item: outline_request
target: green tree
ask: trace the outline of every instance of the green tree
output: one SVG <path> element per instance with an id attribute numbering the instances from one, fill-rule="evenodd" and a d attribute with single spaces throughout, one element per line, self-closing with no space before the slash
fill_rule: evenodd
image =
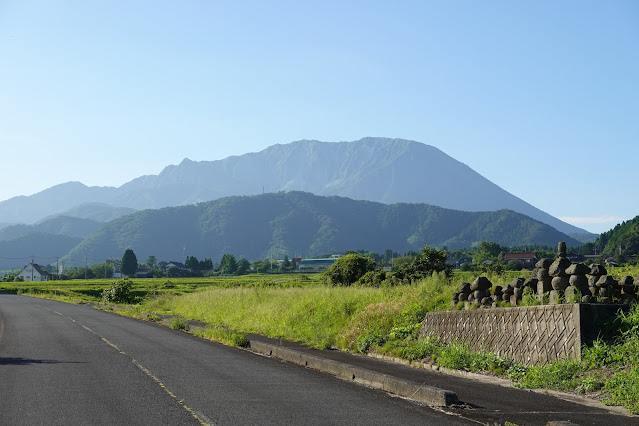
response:
<path id="1" fill-rule="evenodd" d="M 211 258 L 205 258 L 204 260 L 200 261 L 200 270 L 203 271 L 209 271 L 213 269 L 213 263 Z"/>
<path id="2" fill-rule="evenodd" d="M 357 281 L 368 272 L 376 270 L 376 262 L 372 259 L 361 255 L 357 253 L 351 253 L 337 259 L 324 273 L 324 279 L 325 281 L 334 285 L 349 286 Z"/>
<path id="3" fill-rule="evenodd" d="M 286 271 L 290 270 L 291 266 L 291 263 L 287 254 L 285 256 L 281 265 L 283 270 Z"/>
<path id="4" fill-rule="evenodd" d="M 480 243 L 477 249 L 473 255 L 473 263 L 478 265 L 487 260 L 494 262 L 499 261 L 501 255 L 507 250 L 501 246 L 497 243 L 488 241 L 488 242 L 485 241 Z"/>
<path id="5" fill-rule="evenodd" d="M 122 257 L 121 264 L 121 270 L 124 275 L 129 276 L 134 276 L 137 270 L 138 265 L 137 258 L 135 254 L 132 249 L 128 248 L 125 251 Z"/>
<path id="6" fill-rule="evenodd" d="M 450 276 L 452 272 L 451 269 L 451 265 L 446 263 L 447 258 L 447 254 L 445 250 L 432 249 L 426 245 L 422 250 L 420 255 L 414 258 L 411 262 L 402 264 L 397 270 L 395 274 L 400 280 L 410 281 L 420 279 L 431 276 L 433 272 L 445 272 L 446 276 Z"/>
<path id="7" fill-rule="evenodd" d="M 520 271 L 523 269 L 523 265 L 521 261 L 519 260 L 512 260 L 510 261 L 509 261 L 505 268 L 508 271 Z"/>
<path id="8" fill-rule="evenodd" d="M 88 279 L 93 279 L 97 277 L 91 268 L 79 267 L 81 268 L 77 268 L 74 270 L 70 271 L 69 275 L 71 279 L 85 279 L 85 277 Z"/>
<path id="9" fill-rule="evenodd" d="M 243 275 L 248 273 L 250 269 L 250 264 L 248 260 L 244 258 L 242 258 L 237 261 L 237 269 L 236 274 L 239 275 Z"/>
<path id="10" fill-rule="evenodd" d="M 171 266 L 171 267 L 167 269 L 167 277 L 171 278 L 172 277 L 179 277 L 180 275 L 180 271 L 177 267 L 173 266 Z"/>
<path id="11" fill-rule="evenodd" d="M 220 264 L 220 268 L 221 272 L 225 275 L 235 275 L 237 272 L 237 262 L 235 256 L 229 253 L 223 254 Z"/>
<path id="12" fill-rule="evenodd" d="M 188 256 L 186 259 L 184 266 L 187 269 L 194 272 L 200 270 L 200 263 L 195 256 Z"/>
<path id="13" fill-rule="evenodd" d="M 146 264 L 149 268 L 153 269 L 157 268 L 157 260 L 155 256 L 148 256 L 146 263 Z"/>
<path id="14" fill-rule="evenodd" d="M 269 272 L 271 268 L 271 264 L 269 260 L 265 259 L 266 260 L 257 260 L 253 262 L 253 266 L 256 271 L 260 273 L 265 273 Z"/>
<path id="15" fill-rule="evenodd" d="M 95 277 L 98 278 L 112 278 L 113 276 L 113 267 L 107 263 L 92 265 L 90 269 L 90 270 Z"/>
<path id="16" fill-rule="evenodd" d="M 117 303 L 131 303 L 135 300 L 131 293 L 132 283 L 127 277 L 118 281 L 114 282 L 111 288 L 103 290 L 103 295 L 105 302 Z"/>

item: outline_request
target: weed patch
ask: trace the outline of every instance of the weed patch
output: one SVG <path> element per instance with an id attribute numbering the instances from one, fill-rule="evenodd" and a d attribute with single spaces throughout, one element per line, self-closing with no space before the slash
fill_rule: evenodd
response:
<path id="1" fill-rule="evenodd" d="M 177 317 L 174 317 L 170 319 L 169 323 L 169 327 L 174 330 L 186 330 L 187 326 L 186 322 L 182 319 Z"/>

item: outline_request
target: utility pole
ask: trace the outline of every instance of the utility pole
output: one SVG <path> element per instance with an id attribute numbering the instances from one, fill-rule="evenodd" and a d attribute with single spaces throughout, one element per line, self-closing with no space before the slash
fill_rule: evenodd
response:
<path id="1" fill-rule="evenodd" d="M 58 276 L 58 280 L 60 278 L 59 275 L 59 258 L 57 255 L 56 260 L 56 275 Z"/>
<path id="2" fill-rule="evenodd" d="M 86 256 L 85 259 L 85 280 L 87 280 L 87 276 L 88 264 L 88 260 Z"/>

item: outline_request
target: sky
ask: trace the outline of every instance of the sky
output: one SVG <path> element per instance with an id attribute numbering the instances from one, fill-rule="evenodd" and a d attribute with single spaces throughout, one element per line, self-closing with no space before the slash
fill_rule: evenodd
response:
<path id="1" fill-rule="evenodd" d="M 220 1 L 190 0 L 64 1 L 0 0 L 0 200 L 36 193 L 57 184 L 75 180 L 91 186 L 118 186 L 140 175 L 159 173 L 163 168 L 187 158 L 195 161 L 216 160 L 302 139 L 353 141 L 368 136 L 410 139 L 432 145 L 465 164 L 509 192 L 556 217 L 593 232 L 605 232 L 619 222 L 639 215 L 638 176 L 639 144 L 639 2 L 635 1 L 385 1 Z"/>

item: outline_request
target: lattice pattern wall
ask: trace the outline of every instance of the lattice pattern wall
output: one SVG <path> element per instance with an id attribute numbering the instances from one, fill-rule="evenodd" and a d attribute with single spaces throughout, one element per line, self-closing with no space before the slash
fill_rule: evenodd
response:
<path id="1" fill-rule="evenodd" d="M 560 359 L 581 359 L 581 317 L 579 304 L 563 304 L 525 307 L 500 308 L 438 312 L 428 313 L 424 319 L 420 337 L 434 336 L 447 343 L 459 340 L 466 342 L 473 350 L 486 350 L 528 365 L 544 364 Z"/>

